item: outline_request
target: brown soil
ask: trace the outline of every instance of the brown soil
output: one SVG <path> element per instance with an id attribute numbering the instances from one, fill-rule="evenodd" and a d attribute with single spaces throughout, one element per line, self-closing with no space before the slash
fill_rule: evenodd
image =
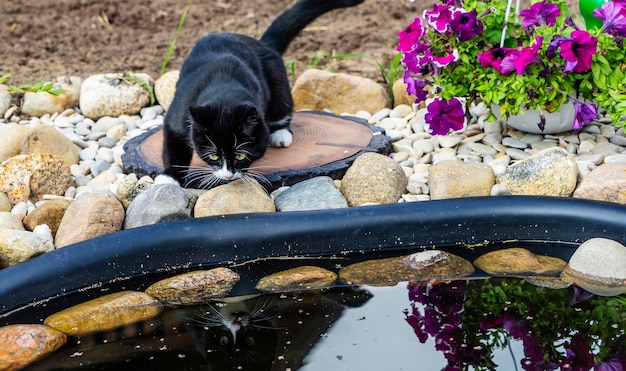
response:
<path id="1" fill-rule="evenodd" d="M 5 0 L 0 2 L 0 38 L 3 50 L 0 60 L 0 74 L 11 73 L 9 84 L 16 85 L 49 80 L 58 76 L 75 75 L 85 78 L 92 74 L 133 71 L 147 73 L 156 79 L 160 74 L 161 65 L 175 33 L 186 3 L 178 0 L 31 0 L 27 1 Z M 322 59 L 317 66 L 368 77 L 382 81 L 376 62 L 387 63 L 394 56 L 398 32 L 434 1 L 430 0 L 411 3 L 406 0 L 367 0 L 359 6 L 335 11 L 322 16 L 300 34 L 292 43 L 284 57 L 285 62 L 295 61 L 297 76 L 321 55 L 327 56 L 351 53 L 366 53 L 374 58 Z M 229 31 L 259 37 L 275 16 L 292 4 L 292 0 L 259 1 L 255 0 L 218 0 L 214 1 L 195 1 L 189 9 L 187 18 L 168 65 L 168 69 L 178 69 L 196 41 L 207 33 Z"/>

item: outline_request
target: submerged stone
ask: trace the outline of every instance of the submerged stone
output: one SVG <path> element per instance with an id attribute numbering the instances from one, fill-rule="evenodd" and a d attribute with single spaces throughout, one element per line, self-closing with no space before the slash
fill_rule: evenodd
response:
<path id="1" fill-rule="evenodd" d="M 572 282 L 590 292 L 603 296 L 610 296 L 619 295 L 626 292 L 626 247 L 620 243 L 616 241 L 604 238 L 592 238 L 579 246 L 570 259 L 569 263 L 560 276 L 564 281 Z"/>
<path id="2" fill-rule="evenodd" d="M 210 299 L 224 297 L 240 279 L 239 274 L 227 268 L 217 268 L 209 270 L 195 271 L 182 274 L 159 281 L 155 283 L 146 289 L 147 294 L 158 299 L 162 302 L 175 305 L 187 305 L 198 304 L 206 302 Z"/>
<path id="3" fill-rule="evenodd" d="M 474 268 L 470 262 L 462 258 L 444 251 L 434 250 L 428 250 L 406 256 L 365 261 L 347 266 L 338 272 L 340 281 L 353 284 L 383 285 L 406 281 L 428 281 L 432 279 L 453 279 L 469 275 L 474 272 Z"/>
<path id="4" fill-rule="evenodd" d="M 282 291 L 301 290 L 314 289 L 327 287 L 333 284 L 337 278 L 337 274 L 323 268 L 312 266 L 302 266 L 295 268 L 278 272 L 262 278 L 257 284 L 256 287 L 258 290 L 271 292 L 276 291 Z"/>
<path id="5" fill-rule="evenodd" d="M 67 340 L 67 336 L 63 333 L 47 326 L 36 324 L 19 324 L 0 327 L 0 370 L 18 370 L 39 359 L 43 358 L 63 346 Z"/>
<path id="6" fill-rule="evenodd" d="M 492 275 L 528 275 L 551 276 L 558 276 L 565 267 L 567 263 L 561 259 L 547 256 L 537 255 L 524 248 L 509 248 L 495 251 L 484 254 L 477 258 L 473 263 L 476 267 Z"/>
<path id="7" fill-rule="evenodd" d="M 48 316 L 44 321 L 44 324 L 73 336 L 78 336 L 96 332 L 109 330 L 119 327 L 151 318 L 157 315 L 163 310 L 163 306 L 154 298 L 143 292 L 124 291 L 111 294 L 79 304 Z"/>

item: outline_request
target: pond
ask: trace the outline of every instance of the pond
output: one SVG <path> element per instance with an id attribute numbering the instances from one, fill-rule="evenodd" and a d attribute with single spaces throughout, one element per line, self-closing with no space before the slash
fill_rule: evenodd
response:
<path id="1" fill-rule="evenodd" d="M 471 261 L 483 253 L 509 247 L 524 247 L 537 254 L 555 256 L 567 261 L 581 242 L 593 237 L 603 237 L 626 243 L 625 207 L 592 202 L 530 197 L 510 197 L 433 201 L 426 203 L 302 213 L 231 216 L 173 222 L 130 230 L 67 247 L 0 271 L 0 325 L 41 322 L 49 315 L 76 304 L 124 289 L 142 291 L 158 280 L 191 271 L 230 266 L 242 277 L 225 298 L 195 306 L 167 306 L 157 316 L 109 331 L 69 337 L 66 346 L 25 368 L 29 370 L 92 369 L 250 369 L 254 370 L 385 369 L 499 369 L 556 369 L 570 363 L 582 370 L 626 361 L 626 296 L 603 297 L 591 295 L 573 286 L 556 288 L 554 282 L 523 277 L 493 277 L 479 270 L 462 280 L 446 281 L 429 279 L 424 282 L 401 282 L 391 286 L 353 285 L 338 283 L 322 290 L 263 293 L 255 289 L 255 283 L 267 274 L 302 265 L 314 265 L 337 272 L 340 268 L 356 262 L 437 249 L 451 252 Z"/>
<path id="2" fill-rule="evenodd" d="M 521 369 L 525 362 L 534 365 L 544 363 L 543 369 L 556 369 L 566 364 L 588 365 L 587 370 L 593 367 L 594 357 L 606 362 L 624 355 L 626 322 L 626 295 L 612 298 L 580 296 L 573 288 L 547 289 L 532 285 L 519 278 L 492 278 L 446 282 L 437 284 L 404 282 L 392 287 L 335 288 L 319 292 L 284 293 L 258 296 L 241 301 L 212 303 L 193 307 L 171 308 L 152 319 L 112 331 L 71 339 L 64 348 L 26 369 L 33 370 L 86 369 L 105 370 L 116 369 L 185 370 L 215 369 L 220 370 L 317 370 L 416 369 L 432 370 L 443 369 L 449 362 L 462 370 L 471 365 L 478 369 Z"/>

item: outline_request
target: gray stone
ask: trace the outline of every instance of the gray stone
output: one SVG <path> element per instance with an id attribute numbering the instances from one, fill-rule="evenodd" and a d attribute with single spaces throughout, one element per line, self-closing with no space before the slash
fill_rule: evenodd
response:
<path id="1" fill-rule="evenodd" d="M 567 266 L 561 275 L 562 279 L 567 282 L 572 282 L 588 291 L 604 296 L 608 296 L 619 295 L 626 292 L 626 247 L 617 241 L 603 238 L 592 238 L 579 246 L 572 256 Z"/>
<path id="2" fill-rule="evenodd" d="M 310 210 L 327 209 L 344 208 L 348 207 L 347 202 L 330 177 L 322 176 L 324 177 L 316 177 L 296 184 L 278 195 L 274 201 L 277 211 L 287 211 Z"/>
<path id="3" fill-rule="evenodd" d="M 572 156 L 570 156 L 566 150 L 559 147 L 555 147 L 537 153 L 526 159 L 517 162 L 508 167 L 504 174 L 498 176 L 497 181 L 501 184 L 513 195 L 538 195 L 568 197 L 573 193 L 577 183 L 578 171 L 578 167 Z"/>
<path id="4" fill-rule="evenodd" d="M 528 145 L 526 142 L 509 137 L 506 137 L 502 139 L 501 143 L 507 147 L 520 149 L 524 149 L 528 147 Z"/>
<path id="5" fill-rule="evenodd" d="M 124 229 L 128 229 L 137 227 L 175 220 L 187 219 L 192 217 L 192 213 L 197 197 L 186 191 L 181 187 L 171 184 L 159 184 L 151 187 L 140 193 L 130 204 L 127 210 L 126 217 L 124 224 Z"/>
<path id="6" fill-rule="evenodd" d="M 350 206 L 357 206 L 368 203 L 385 204 L 395 203 L 401 198 L 402 194 L 406 192 L 407 178 L 402 167 L 390 158 L 386 156 L 376 153 L 365 153 L 358 157 L 346 172 L 341 183 L 341 191 Z"/>

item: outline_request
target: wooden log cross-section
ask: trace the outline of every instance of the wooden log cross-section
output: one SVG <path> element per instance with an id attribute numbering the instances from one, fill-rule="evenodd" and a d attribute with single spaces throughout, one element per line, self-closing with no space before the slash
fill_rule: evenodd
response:
<path id="1" fill-rule="evenodd" d="M 351 164 L 360 154 L 367 152 L 389 153 L 391 147 L 390 140 L 382 129 L 368 124 L 360 119 L 347 116 L 338 116 L 322 112 L 302 111 L 294 113 L 291 125 L 293 136 L 293 144 L 287 148 L 277 148 L 269 147 L 265 155 L 250 165 L 269 182 L 262 184 L 269 192 L 283 185 L 290 185 L 317 176 L 325 175 L 335 179 L 340 179 Z M 131 139 L 124 146 L 125 152 L 122 158 L 125 169 L 140 176 L 148 175 L 154 177 L 163 171 L 162 153 L 163 137 L 161 127 Z M 207 166 L 195 153 L 191 165 L 196 166 Z M 185 186 L 194 187 L 193 183 Z"/>

